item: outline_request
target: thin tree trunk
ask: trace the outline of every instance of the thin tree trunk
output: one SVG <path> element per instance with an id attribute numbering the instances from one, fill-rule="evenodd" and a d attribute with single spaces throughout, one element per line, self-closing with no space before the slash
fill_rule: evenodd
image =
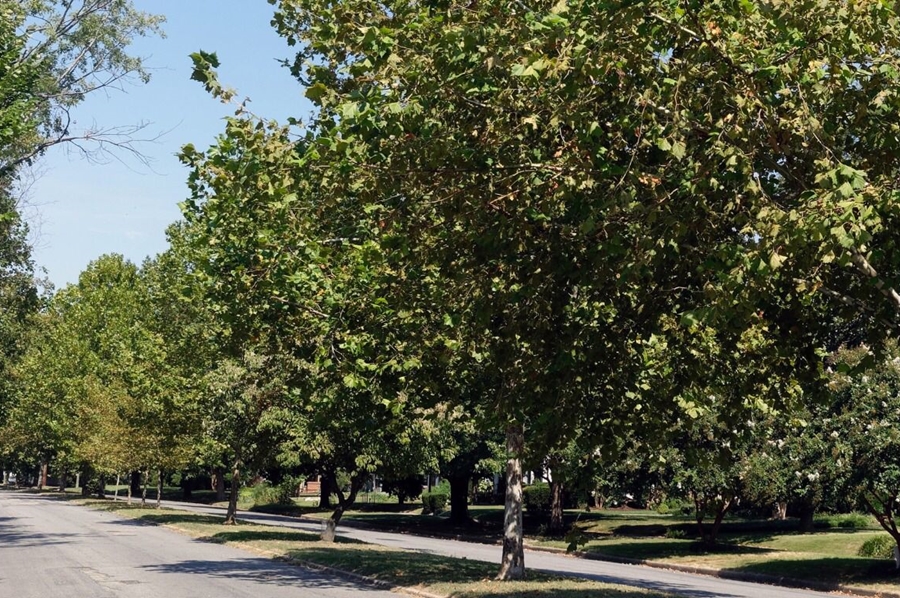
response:
<path id="1" fill-rule="evenodd" d="M 470 475 L 457 475 L 448 477 L 450 485 L 450 499 L 451 507 L 450 522 L 455 525 L 463 525 L 469 522 L 468 503 L 468 495 Z"/>
<path id="2" fill-rule="evenodd" d="M 331 509 L 331 504 L 330 498 L 332 491 L 331 477 L 330 474 L 320 475 L 320 498 L 319 509 Z"/>
<path id="3" fill-rule="evenodd" d="M 703 523 L 705 516 L 707 503 L 695 496 L 694 500 L 695 508 L 695 519 L 698 527 L 698 531 L 701 542 L 705 542 L 707 541 L 705 529 Z"/>
<path id="4" fill-rule="evenodd" d="M 719 509 L 716 514 L 716 516 L 710 531 L 708 543 L 711 545 L 715 545 L 717 541 L 717 537 L 721 527 L 724 517 L 734 503 L 735 499 L 731 498 L 724 503 Z"/>
<path id="5" fill-rule="evenodd" d="M 551 481 L 550 485 L 551 491 L 551 516 L 549 530 L 550 534 L 560 534 L 564 529 L 564 502 L 563 498 L 564 486 L 562 482 L 558 481 Z"/>
<path id="6" fill-rule="evenodd" d="M 145 469 L 142 473 L 142 495 L 141 506 L 146 507 L 147 487 L 149 475 L 149 471 Z"/>
<path id="7" fill-rule="evenodd" d="M 224 468 L 218 467 L 214 470 L 216 502 L 224 502 L 226 497 L 226 488 L 224 474 Z"/>
<path id="8" fill-rule="evenodd" d="M 114 494 L 114 501 L 118 500 L 119 491 L 119 487 L 121 479 L 121 474 L 117 472 L 116 482 L 116 486 Z"/>
<path id="9" fill-rule="evenodd" d="M 239 459 L 235 461 L 232 472 L 231 491 L 228 503 L 228 507 L 224 524 L 227 525 L 236 525 L 236 514 L 238 498 L 240 487 L 240 471 L 241 463 Z"/>
<path id="10" fill-rule="evenodd" d="M 129 482 L 129 484 L 127 488 L 127 504 L 130 506 L 132 503 L 133 492 L 132 491 L 132 486 Z"/>
<path id="11" fill-rule="evenodd" d="M 59 490 L 61 492 L 65 492 L 66 487 L 67 483 L 67 473 L 64 471 L 60 473 Z"/>
<path id="12" fill-rule="evenodd" d="M 45 461 L 41 463 L 40 479 L 39 486 L 39 490 L 43 490 L 48 484 L 48 463 Z"/>
<path id="13" fill-rule="evenodd" d="M 141 471 L 132 471 L 130 475 L 130 485 L 129 489 L 131 495 L 137 495 L 141 493 L 141 482 L 142 476 Z"/>
<path id="14" fill-rule="evenodd" d="M 814 517 L 815 509 L 811 506 L 803 505 L 800 516 L 800 524 L 799 531 L 802 533 L 812 533 L 814 530 Z"/>
<path id="15" fill-rule="evenodd" d="M 507 463 L 506 475 L 507 481 L 505 504 L 503 549 L 500 569 L 497 580 L 514 580 L 524 578 L 525 571 L 524 562 L 523 521 L 522 505 L 523 501 L 521 457 L 524 449 L 524 427 L 520 424 L 509 424 L 506 433 Z"/>
<path id="16" fill-rule="evenodd" d="M 156 508 L 159 509 L 161 508 L 161 504 L 163 487 L 163 472 L 160 468 L 157 471 L 157 489 Z"/>
<path id="17" fill-rule="evenodd" d="M 97 498 L 104 500 L 105 496 L 106 476 L 103 474 L 98 474 L 98 481 Z"/>
<path id="18" fill-rule="evenodd" d="M 320 537 L 323 542 L 334 542 L 336 535 L 336 528 L 344 513 L 347 510 L 354 504 L 359 491 L 363 484 L 362 479 L 356 477 L 351 480 L 350 493 L 345 497 L 343 491 L 335 485 L 335 493 L 338 499 L 339 504 L 326 522 Z M 332 475 L 322 476 L 332 478 Z"/>

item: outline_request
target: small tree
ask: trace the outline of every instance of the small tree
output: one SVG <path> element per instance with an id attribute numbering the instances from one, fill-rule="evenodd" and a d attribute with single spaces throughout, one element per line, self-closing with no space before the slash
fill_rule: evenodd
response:
<path id="1" fill-rule="evenodd" d="M 898 544 L 894 552 L 896 565 L 900 570 L 900 530 L 898 526 L 898 505 L 900 501 L 900 408 L 900 352 L 896 343 L 891 343 L 885 360 L 878 363 L 872 368 L 850 375 L 842 373 L 835 374 L 833 386 L 838 414 L 830 436 L 834 442 L 848 445 L 850 455 L 846 463 L 850 473 L 850 481 L 866 508 Z M 836 366 L 844 372 L 861 363 L 868 353 L 866 346 L 851 350 L 845 349 L 836 354 Z"/>

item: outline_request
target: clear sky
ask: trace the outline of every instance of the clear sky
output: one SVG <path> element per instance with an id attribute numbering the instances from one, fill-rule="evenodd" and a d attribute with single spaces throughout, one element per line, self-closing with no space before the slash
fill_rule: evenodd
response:
<path id="1" fill-rule="evenodd" d="M 74 113 L 79 124 L 106 126 L 151 123 L 142 136 L 164 134 L 157 142 L 140 145 L 141 151 L 152 160 L 150 169 L 124 154 L 123 162 L 91 163 L 62 148 L 54 148 L 40 161 L 27 196 L 31 207 L 25 210 L 32 226 L 37 266 L 45 268 L 56 288 L 75 281 L 89 262 L 106 253 L 119 253 L 137 263 L 166 249 L 165 228 L 180 217 L 178 203 L 187 197 L 187 172 L 175 156 L 181 146 L 188 142 L 205 149 L 224 128 L 223 118 L 234 111 L 207 95 L 200 84 L 190 80 L 191 66 L 189 54 L 200 49 L 217 52 L 221 62 L 220 81 L 252 99 L 251 109 L 259 115 L 280 119 L 290 116 L 304 117 L 312 110 L 299 84 L 276 61 L 291 55 L 291 50 L 269 25 L 274 8 L 264 0 L 134 0 L 139 9 L 167 16 L 166 39 L 150 38 L 136 42 L 133 52 L 146 58 L 153 74 L 149 85 L 129 85 L 125 93 L 98 94 L 85 101 Z"/>

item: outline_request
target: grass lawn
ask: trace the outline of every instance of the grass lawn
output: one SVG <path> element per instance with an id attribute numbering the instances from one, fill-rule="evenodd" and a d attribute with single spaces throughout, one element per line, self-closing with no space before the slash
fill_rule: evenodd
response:
<path id="1" fill-rule="evenodd" d="M 858 557 L 858 550 L 867 539 L 884 534 L 874 521 L 859 515 L 824 517 L 817 521 L 816 532 L 802 535 L 796 531 L 796 523 L 759 520 L 731 520 L 724 525 L 719 537 L 720 547 L 711 550 L 696 541 L 695 524 L 686 518 L 639 511 L 594 512 L 578 519 L 577 524 L 588 540 L 581 550 L 591 553 L 718 570 L 738 571 L 849 585 L 880 591 L 900 592 L 900 576 L 895 572 L 892 561 Z M 559 539 L 534 536 L 530 541 L 537 546 L 565 548 L 568 543 Z M 852 519 L 856 527 L 861 529 L 851 529 L 844 525 Z M 677 530 L 674 538 L 670 530 Z"/>
<path id="2" fill-rule="evenodd" d="M 511 583 L 495 582 L 492 578 L 496 573 L 496 565 L 387 548 L 348 540 L 341 540 L 332 544 L 320 542 L 316 535 L 268 526 L 246 524 L 230 527 L 223 526 L 221 517 L 207 516 L 166 509 L 156 510 L 127 505 L 121 502 L 86 500 L 83 504 L 147 522 L 165 526 L 203 540 L 230 545 L 275 557 L 289 558 L 304 562 L 333 567 L 382 580 L 397 587 L 415 588 L 446 596 L 478 598 L 552 598 L 674 598 L 670 595 L 603 583 L 531 573 L 527 581 Z"/>

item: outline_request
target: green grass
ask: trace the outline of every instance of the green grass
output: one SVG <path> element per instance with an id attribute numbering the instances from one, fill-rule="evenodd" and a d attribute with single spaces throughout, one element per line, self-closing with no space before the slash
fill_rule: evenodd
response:
<path id="1" fill-rule="evenodd" d="M 274 527 L 251 524 L 223 527 L 221 518 L 166 509 L 156 510 L 127 505 L 121 502 L 87 500 L 84 504 L 156 525 L 162 525 L 205 541 L 231 545 L 265 555 L 336 568 L 383 581 L 397 587 L 416 588 L 444 596 L 475 598 L 552 598 L 674 598 L 670 595 L 586 580 L 531 573 L 526 581 L 510 583 L 492 581 L 498 567 L 492 564 L 387 548 L 346 539 L 333 543 L 322 543 L 316 535 Z"/>
<path id="2" fill-rule="evenodd" d="M 872 518 L 860 514 L 823 516 L 816 519 L 816 532 L 809 534 L 799 534 L 797 521 L 780 521 L 731 519 L 723 525 L 718 546 L 711 548 L 698 542 L 696 524 L 685 517 L 633 511 L 597 512 L 582 516 L 576 523 L 588 540 L 581 550 L 601 555 L 710 569 L 754 573 L 834 584 L 852 585 L 882 591 L 900 591 L 900 577 L 894 571 L 892 561 L 858 557 L 858 550 L 867 539 L 884 534 Z M 565 548 L 567 543 L 561 539 L 533 536 L 530 541 L 539 546 Z M 664 535 L 674 528 L 684 533 L 684 538 L 669 538 Z"/>

